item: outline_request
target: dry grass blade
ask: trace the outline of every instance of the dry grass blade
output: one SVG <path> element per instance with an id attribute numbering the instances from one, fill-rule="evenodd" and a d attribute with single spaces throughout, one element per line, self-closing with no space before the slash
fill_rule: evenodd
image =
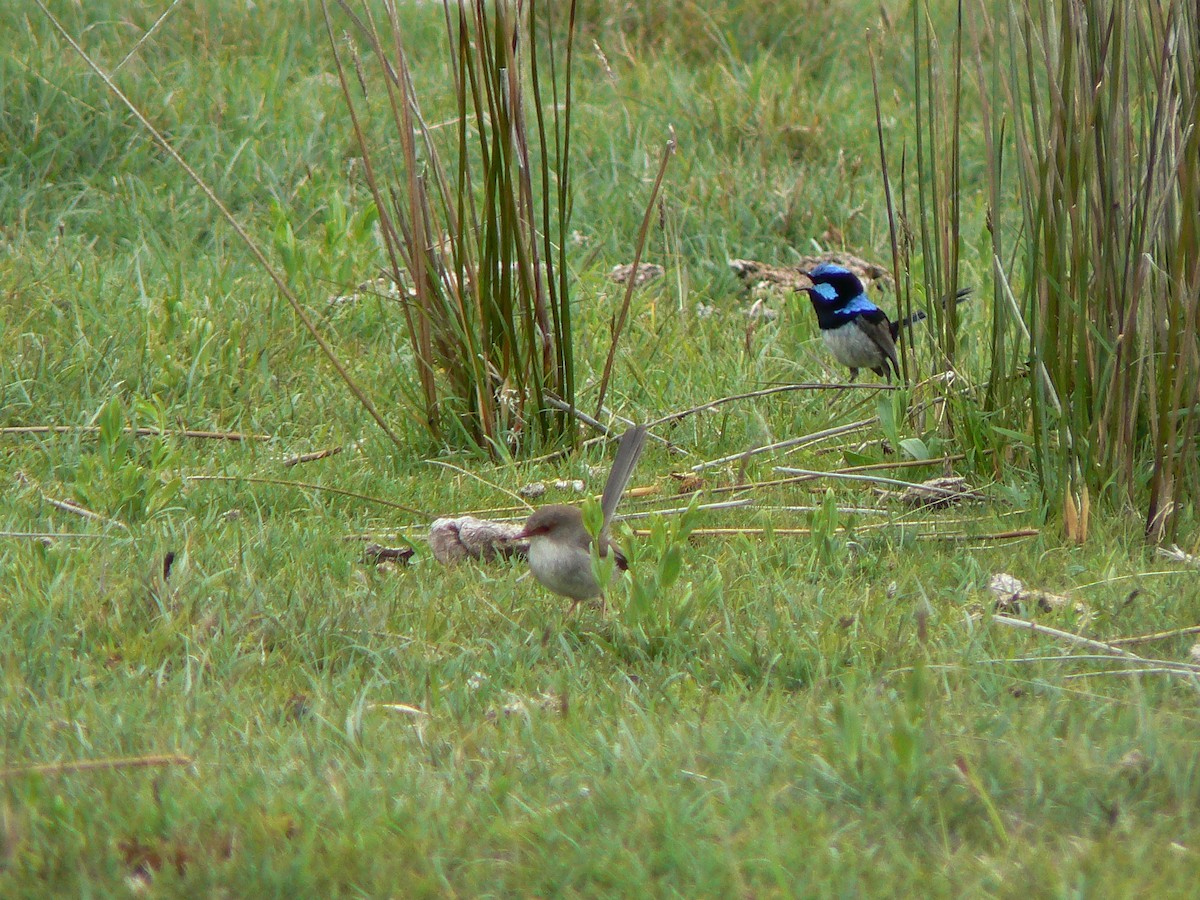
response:
<path id="1" fill-rule="evenodd" d="M 29 775 L 61 775 L 81 772 L 171 766 L 192 766 L 193 758 L 181 755 L 148 755 L 150 756 L 126 757 L 71 761 L 56 763 L 19 765 L 0 769 L 0 780 Z"/>
<path id="2" fill-rule="evenodd" d="M 872 471 L 930 467 L 952 463 L 964 459 L 964 454 L 953 454 L 945 456 L 921 460 L 900 460 L 866 464 L 831 470 L 834 474 L 849 474 Z M 816 475 L 798 475 L 775 479 L 714 487 L 707 490 L 711 494 L 738 492 L 765 489 L 815 480 L 827 473 L 821 472 Z"/>
<path id="3" fill-rule="evenodd" d="M 823 430 L 783 441 L 748 449 L 739 453 L 696 464 L 691 467 L 691 471 L 696 472 L 746 459 L 753 456 L 785 449 L 791 449 L 862 429 L 878 421 L 878 417 L 874 417 Z"/>
<path id="4" fill-rule="evenodd" d="M 309 462 L 318 461 L 338 454 L 343 452 L 343 447 L 338 446 L 308 453 L 293 455 L 283 460 L 282 464 L 285 468 Z"/>
<path id="5" fill-rule="evenodd" d="M 442 460 L 427 460 L 426 462 L 430 465 L 446 469 L 468 477 L 485 485 L 494 490 L 505 494 L 524 506 L 528 510 L 533 510 L 532 506 L 519 494 L 483 477 L 483 476 L 455 464 Z"/>
<path id="6" fill-rule="evenodd" d="M 834 472 L 826 472 L 790 467 L 776 466 L 775 471 L 786 474 L 802 476 L 812 479 L 830 478 L 839 480 L 897 486 L 908 488 L 918 486 L 911 482 L 879 476 Z M 951 498 L 960 496 L 964 493 L 962 488 L 944 487 L 933 484 L 918 485 L 933 494 L 941 495 Z"/>
<path id="7" fill-rule="evenodd" d="M 1200 634 L 1200 625 L 1186 627 L 1136 636 L 1115 639 L 1108 642 L 1114 646 L 1128 646 L 1165 640 L 1185 636 Z"/>
<path id="8" fill-rule="evenodd" d="M 1023 528 L 988 534 L 937 534 L 937 533 L 922 535 L 925 539 L 935 541 L 958 542 L 980 541 L 987 542 L 1009 540 L 1038 536 L 1042 533 L 1040 529 L 1032 528 Z"/>
<path id="9" fill-rule="evenodd" d="M 1146 663 L 1144 658 L 1111 644 L 1077 635 L 1058 629 L 1027 620 L 1015 618 L 999 614 L 993 614 L 990 621 L 1012 628 L 1030 631 L 1063 640 L 1111 655 Z"/>
<path id="10" fill-rule="evenodd" d="M 222 432 L 198 430 L 165 430 L 149 427 L 126 427 L 124 433 L 140 436 L 179 437 L 196 439 L 234 442 L 257 441 L 268 441 L 272 439 L 270 435 L 262 434 L 245 434 L 237 432 Z M 0 435 L 74 434 L 100 434 L 100 426 L 70 426 L 36 425 L 34 426 L 12 426 L 0 427 Z"/>
<path id="11" fill-rule="evenodd" d="M 800 391 L 818 391 L 827 390 L 840 391 L 869 389 L 882 391 L 899 390 L 899 386 L 888 384 L 801 383 L 776 386 L 719 398 L 699 405 L 665 415 L 646 424 L 650 427 L 666 424 L 673 424 L 687 417 L 714 409 L 726 404 L 751 399 L 755 399 L 785 392 Z"/>
<path id="12" fill-rule="evenodd" d="M 694 507 L 690 506 L 667 508 L 659 508 L 633 513 L 626 513 L 616 518 L 621 521 L 630 521 L 659 516 L 682 515 L 692 510 L 699 511 L 711 511 L 716 510 L 754 507 L 754 501 L 745 499 L 702 504 L 698 504 Z"/>
<path id="13" fill-rule="evenodd" d="M 1144 666 L 1147 671 L 1153 670 L 1158 673 L 1167 673 L 1184 677 L 1193 689 L 1200 693 L 1200 667 L 1192 666 L 1188 664 L 1164 665 L 1163 661 L 1147 659 L 1113 644 L 1087 638 L 1034 622 L 998 614 L 992 614 L 990 621 L 1012 628 L 1030 631 L 1098 651 L 1102 653 Z"/>
<path id="14" fill-rule="evenodd" d="M 62 539 L 112 539 L 114 535 L 98 533 L 46 532 L 0 531 L 0 538 L 7 539 L 25 539 L 41 541 L 52 541 Z"/>
<path id="15" fill-rule="evenodd" d="M 430 521 L 434 516 L 428 512 L 381 498 L 341 488 L 313 483 L 257 476 L 221 475 L 188 475 L 183 478 L 185 485 L 192 482 L 240 482 L 277 485 L 305 490 L 315 490 L 361 500 L 403 511 Z"/>
<path id="16" fill-rule="evenodd" d="M 62 511 L 93 521 L 115 526 L 128 531 L 128 525 L 118 520 L 100 514 L 71 501 L 53 498 L 43 493 L 43 499 L 52 506 Z"/>
<path id="17" fill-rule="evenodd" d="M 132 58 L 136 56 L 145 43 L 158 31 L 160 27 L 183 0 L 172 0 L 171 4 L 162 12 L 151 26 L 138 39 L 134 45 L 114 68 L 112 74 L 118 73 Z"/>
<path id="18" fill-rule="evenodd" d="M 1109 654 L 1064 653 L 1060 654 L 1009 658 L 996 658 L 985 661 L 993 663 L 1028 663 L 1074 661 L 1103 661 L 1126 666 L 1131 665 L 1140 665 L 1144 662 L 1158 667 L 1179 669 L 1186 671 L 1200 671 L 1200 667 L 1194 664 L 1175 661 L 1151 658 L 1142 658 L 1135 660 Z"/>

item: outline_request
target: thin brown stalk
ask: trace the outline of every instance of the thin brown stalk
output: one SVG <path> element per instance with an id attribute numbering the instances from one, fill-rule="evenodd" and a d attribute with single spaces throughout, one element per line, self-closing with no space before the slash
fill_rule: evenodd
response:
<path id="1" fill-rule="evenodd" d="M 15 539 L 29 539 L 42 541 L 64 539 L 111 539 L 114 535 L 102 533 L 38 532 L 0 531 L 0 538 Z"/>
<path id="2" fill-rule="evenodd" d="M 125 64 L 136 55 L 145 43 L 153 36 L 182 0 L 172 0 L 169 6 L 160 14 L 156 20 L 138 39 L 133 46 L 113 69 L 112 74 L 116 75 Z"/>
<path id="3" fill-rule="evenodd" d="M 340 446 L 307 453 L 295 455 L 284 459 L 282 463 L 283 467 L 292 467 L 296 465 L 319 460 L 324 459 L 342 452 L 344 448 Z"/>
<path id="4" fill-rule="evenodd" d="M 985 542 L 1007 540 L 1038 536 L 1042 533 L 1040 529 L 1032 528 L 1025 528 L 987 534 L 941 534 L 933 533 L 918 536 L 927 540 L 953 542 L 981 541 Z"/>
<path id="5" fill-rule="evenodd" d="M 719 398 L 697 406 L 671 413 L 647 423 L 647 427 L 677 422 L 687 417 L 710 410 L 729 403 L 758 398 L 784 392 L 799 391 L 814 391 L 829 390 L 838 391 L 870 389 L 884 391 L 900 389 L 898 385 L 885 384 L 801 383 L 776 386 Z"/>
<path id="6" fill-rule="evenodd" d="M 241 482 L 276 485 L 306 490 L 314 490 L 365 501 L 407 512 L 431 521 L 435 516 L 425 511 L 369 495 L 340 488 L 312 483 L 258 476 L 218 475 L 187 475 L 183 479 L 185 485 L 190 482 Z"/>
<path id="7" fill-rule="evenodd" d="M 664 148 L 661 161 L 639 231 L 634 250 L 634 255 L 623 301 L 612 330 L 612 336 L 598 391 L 597 408 L 597 417 L 601 414 L 611 375 L 620 336 L 623 330 L 637 282 L 637 271 L 656 207 L 657 200 L 669 161 L 676 149 L 675 131 L 671 126 L 669 138 Z"/>
<path id="8" fill-rule="evenodd" d="M 139 436 L 179 437 L 197 439 L 235 442 L 254 441 L 270 441 L 272 436 L 264 434 L 247 434 L 236 432 L 223 432 L 196 430 L 165 430 L 148 427 L 127 427 L 122 429 L 124 433 Z M 100 432 L 99 426 L 33 425 L 35 426 L 12 426 L 0 427 L 0 435 L 26 435 L 79 433 L 92 435 Z"/>
<path id="9" fill-rule="evenodd" d="M 88 509 L 71 501 L 53 498 L 43 493 L 43 499 L 51 505 L 60 510 L 89 520 L 101 522 L 105 524 L 112 525 L 128 530 L 128 526 L 124 523 Z"/>
<path id="10" fill-rule="evenodd" d="M 1186 627 L 1137 636 L 1115 639 L 1108 642 L 1114 646 L 1128 646 L 1170 639 L 1182 636 L 1200 634 L 1200 625 Z"/>
<path id="11" fill-rule="evenodd" d="M 700 463 L 691 467 L 691 471 L 696 472 L 745 459 L 752 456 L 784 449 L 794 448 L 864 428 L 878 421 L 877 415 L 870 418 L 770 444 L 748 449 L 739 453 Z"/>
<path id="12" fill-rule="evenodd" d="M 150 755 L 148 756 L 107 758 L 91 760 L 81 760 L 55 763 L 18 765 L 0 769 L 0 780 L 29 775 L 59 775 L 92 771 L 171 766 L 188 766 L 193 764 L 192 757 L 181 755 Z"/>

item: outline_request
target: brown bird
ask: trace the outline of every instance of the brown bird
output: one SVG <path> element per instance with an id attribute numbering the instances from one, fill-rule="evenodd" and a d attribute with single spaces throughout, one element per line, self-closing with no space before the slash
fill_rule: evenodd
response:
<path id="1" fill-rule="evenodd" d="M 572 608 L 581 601 L 600 596 L 602 592 L 591 566 L 592 537 L 584 525 L 580 508 L 564 505 L 551 505 L 540 508 L 530 515 L 519 537 L 529 539 L 528 561 L 534 577 L 549 590 L 573 600 Z M 622 435 L 601 499 L 603 524 L 600 536 L 599 555 L 606 558 L 611 551 L 618 569 L 624 570 L 628 568 L 625 556 L 609 539 L 609 528 L 613 515 L 643 449 L 647 432 L 646 427 L 639 425 L 631 428 Z"/>

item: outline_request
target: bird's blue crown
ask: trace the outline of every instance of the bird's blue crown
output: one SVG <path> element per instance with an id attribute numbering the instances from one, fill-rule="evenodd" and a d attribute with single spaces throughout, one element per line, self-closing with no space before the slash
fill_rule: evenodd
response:
<path id="1" fill-rule="evenodd" d="M 810 279 L 817 280 L 828 278 L 834 276 L 847 276 L 855 277 L 850 270 L 840 265 L 828 262 L 824 262 L 819 264 L 808 272 Z"/>
<path id="2" fill-rule="evenodd" d="M 842 266 L 832 263 L 821 263 L 807 273 L 814 286 L 808 292 L 815 303 L 835 310 L 840 316 L 851 317 L 857 314 L 875 311 L 879 308 L 868 298 L 861 282 L 854 273 Z"/>

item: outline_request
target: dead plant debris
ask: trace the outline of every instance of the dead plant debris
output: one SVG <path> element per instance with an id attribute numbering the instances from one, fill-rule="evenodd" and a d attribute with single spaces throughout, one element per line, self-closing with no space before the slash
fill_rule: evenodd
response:
<path id="1" fill-rule="evenodd" d="M 640 287 L 651 281 L 663 276 L 665 272 L 664 267 L 654 263 L 643 262 L 638 265 L 634 283 L 634 287 Z M 614 267 L 610 273 L 610 280 L 618 284 L 626 284 L 633 273 L 633 264 L 622 264 Z"/>
<path id="2" fill-rule="evenodd" d="M 1028 588 L 1018 579 L 1007 573 L 994 573 L 989 580 L 988 589 L 995 597 L 995 608 L 997 612 L 1009 614 L 1035 610 L 1043 612 L 1050 612 L 1070 606 L 1077 614 L 1085 614 L 1089 611 L 1087 605 L 1081 601 L 1072 602 L 1068 597 L 1037 589 Z"/>
<path id="3" fill-rule="evenodd" d="M 528 543 L 517 538 L 522 529 L 520 524 L 483 520 L 468 515 L 455 518 L 439 518 L 430 525 L 429 542 L 432 554 L 438 562 L 448 565 L 469 559 L 489 561 L 514 555 L 524 555 L 528 548 Z"/>

